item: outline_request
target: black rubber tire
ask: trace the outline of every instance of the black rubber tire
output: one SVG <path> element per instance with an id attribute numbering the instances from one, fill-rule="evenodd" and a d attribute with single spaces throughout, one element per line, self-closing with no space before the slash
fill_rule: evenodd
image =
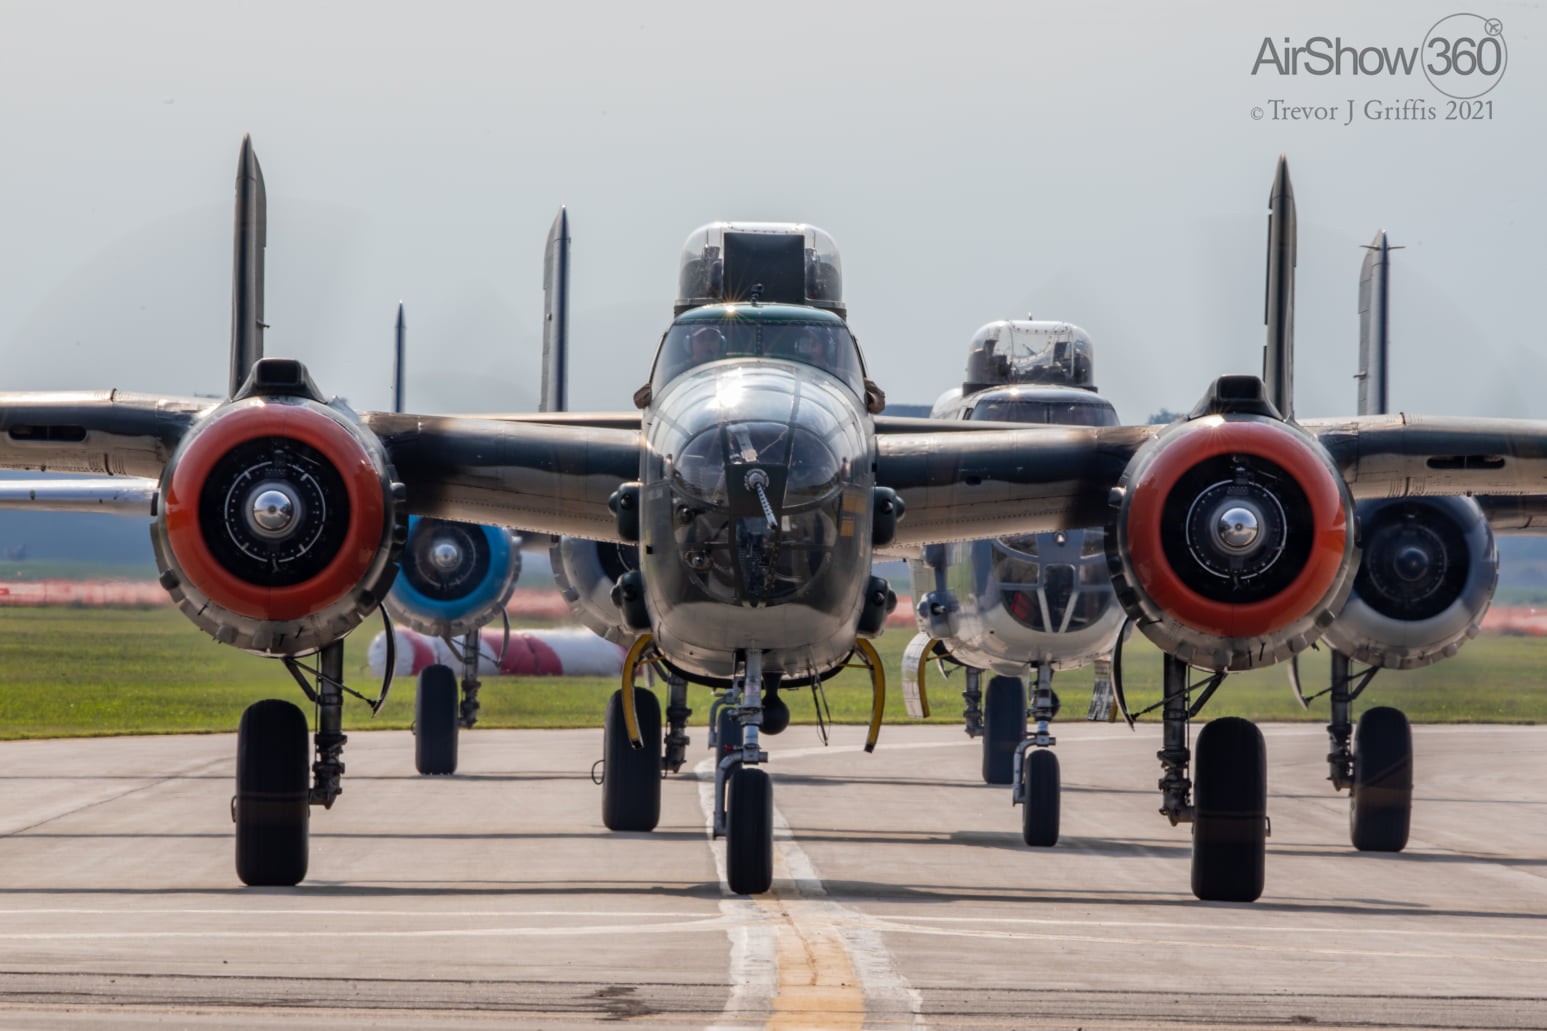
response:
<path id="1" fill-rule="evenodd" d="M 604 726 L 604 760 L 602 786 L 602 812 L 604 825 L 614 831 L 652 831 L 659 823 L 661 790 L 663 741 L 660 702 L 652 691 L 635 687 L 635 705 L 643 748 L 631 748 L 623 716 L 622 691 L 614 691 L 607 704 Z"/>
<path id="2" fill-rule="evenodd" d="M 1202 900 L 1248 902 L 1259 899 L 1264 885 L 1266 834 L 1266 750 L 1262 735 L 1254 724 L 1244 719 L 1229 717 L 1209 721 L 1198 735 L 1194 765 L 1195 793 L 1191 876 L 1193 893 Z"/>
<path id="3" fill-rule="evenodd" d="M 425 775 L 449 775 L 455 773 L 458 762 L 458 745 L 460 690 L 457 677 L 451 668 L 442 664 L 433 664 L 423 669 L 418 678 L 415 706 L 415 761 L 418 772 Z"/>
<path id="4" fill-rule="evenodd" d="M 1350 801 L 1350 831 L 1352 844 L 1360 851 L 1401 852 L 1409 837 L 1413 780 L 1412 736 L 1409 721 L 1401 711 L 1388 707 L 1375 707 L 1364 712 L 1357 723 L 1354 742 L 1354 779 Z"/>
<path id="5" fill-rule="evenodd" d="M 1060 827 L 1060 794 L 1061 784 L 1060 765 L 1056 754 L 1048 748 L 1033 748 L 1026 753 L 1022 769 L 1022 780 L 1024 799 L 1022 804 L 1023 840 L 1029 847 L 1051 847 L 1057 843 Z"/>
<path id="6" fill-rule="evenodd" d="M 742 767 L 733 772 L 727 789 L 726 864 L 727 881 L 732 892 L 741 895 L 761 894 L 769 890 L 772 883 L 772 817 L 773 809 L 771 780 L 766 772 L 756 767 Z"/>
<path id="7" fill-rule="evenodd" d="M 1026 725 L 1026 702 L 1025 687 L 1018 677 L 996 676 L 991 678 L 984 692 L 982 752 L 982 777 L 986 784 L 1012 785 L 1014 777 L 1014 754 L 1025 735 Z"/>
<path id="8" fill-rule="evenodd" d="M 299 883 L 306 875 L 308 864 L 310 734 L 306 717 L 297 706 L 287 701 L 273 699 L 256 702 L 244 711 L 238 729 L 235 812 L 236 875 L 249 886 L 290 886 Z"/>

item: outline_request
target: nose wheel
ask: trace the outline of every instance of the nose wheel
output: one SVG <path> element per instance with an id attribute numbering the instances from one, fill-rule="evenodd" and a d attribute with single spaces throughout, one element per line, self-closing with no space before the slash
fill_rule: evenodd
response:
<path id="1" fill-rule="evenodd" d="M 1057 742 L 1050 732 L 1050 725 L 1059 710 L 1058 697 L 1052 688 L 1053 670 L 1040 662 L 1032 667 L 1034 678 L 1029 707 L 1026 701 L 1026 691 L 1019 677 L 994 678 L 1014 684 L 1018 728 L 1021 735 L 1011 753 L 1011 771 L 1007 782 L 1012 784 L 1012 803 L 1022 806 L 1023 840 L 1029 847 L 1052 847 L 1059 838 L 1061 810 L 1060 802 L 1061 782 L 1059 762 L 1052 748 Z M 1025 731 L 1028 714 L 1036 726 L 1029 736 Z"/>
<path id="2" fill-rule="evenodd" d="M 762 652 L 751 650 L 738 656 L 740 672 L 725 700 L 717 703 L 717 745 L 715 834 L 726 838 L 726 881 L 732 892 L 740 895 L 760 894 L 769 890 L 772 883 L 772 784 L 766 772 L 757 767 L 769 757 L 758 745 L 764 718 Z"/>
<path id="3" fill-rule="evenodd" d="M 769 890 L 772 882 L 772 818 L 773 806 L 771 781 L 766 771 L 754 766 L 735 770 L 729 780 L 726 803 L 726 876 L 731 892 L 742 895 L 760 894 Z"/>

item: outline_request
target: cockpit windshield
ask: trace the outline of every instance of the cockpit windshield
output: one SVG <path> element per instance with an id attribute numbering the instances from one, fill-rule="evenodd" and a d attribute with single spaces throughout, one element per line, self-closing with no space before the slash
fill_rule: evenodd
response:
<path id="1" fill-rule="evenodd" d="M 652 377 L 652 389 L 657 393 L 685 371 L 723 359 L 749 357 L 785 359 L 820 368 L 843 381 L 860 396 L 864 395 L 863 371 L 855 341 L 842 321 L 821 311 L 787 306 L 719 306 L 694 309 L 673 325 L 663 339 Z"/>
<path id="2" fill-rule="evenodd" d="M 967 418 L 974 421 L 987 421 L 1098 427 L 1119 425 L 1119 420 L 1111 404 L 1099 398 L 1071 400 L 1005 397 L 984 399 L 975 404 Z"/>

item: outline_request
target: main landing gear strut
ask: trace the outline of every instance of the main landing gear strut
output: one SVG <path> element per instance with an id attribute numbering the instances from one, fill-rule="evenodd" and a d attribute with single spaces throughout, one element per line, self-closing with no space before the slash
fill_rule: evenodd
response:
<path id="1" fill-rule="evenodd" d="M 307 722 L 301 708 L 285 700 L 269 699 L 252 704 L 243 714 L 238 731 L 236 789 L 232 802 L 238 878 L 252 886 L 296 885 L 305 877 L 308 868 L 310 806 L 329 808 L 343 791 L 341 780 L 346 768 L 341 758 L 347 738 L 342 729 L 342 702 L 346 689 L 343 678 L 343 641 L 337 641 L 322 648 L 316 669 L 307 669 L 291 658 L 285 664 L 317 709 L 317 727 L 314 737 L 314 758 L 308 771 Z M 370 703 L 375 712 L 385 701 L 396 656 L 387 655 L 388 677 L 378 698 Z"/>
<path id="2" fill-rule="evenodd" d="M 653 691 L 635 685 L 638 669 L 655 661 L 652 639 L 648 633 L 635 640 L 623 664 L 623 684 L 609 699 L 604 722 L 604 755 L 602 763 L 603 823 L 613 831 L 651 831 L 659 824 L 661 781 L 664 772 L 677 772 L 684 763 L 690 740 L 685 730 L 692 711 L 687 705 L 687 682 L 674 674 L 668 676 L 667 728 L 663 738 L 661 704 Z"/>
<path id="3" fill-rule="evenodd" d="M 1163 721 L 1162 748 L 1156 753 L 1163 769 L 1158 785 L 1162 798 L 1160 812 L 1174 824 L 1191 823 L 1193 835 L 1191 881 L 1193 893 L 1202 900 L 1249 902 L 1260 897 L 1264 885 L 1265 853 L 1269 825 L 1266 813 L 1266 749 L 1260 730 L 1248 720 L 1232 717 L 1211 720 L 1198 735 L 1196 763 L 1188 744 L 1190 724 L 1227 676 L 1219 671 L 1200 684 L 1190 683 L 1191 666 L 1167 654 L 1163 659 L 1163 699 L 1158 705 L 1129 716 L 1122 687 L 1120 662 L 1114 662 L 1113 685 L 1120 709 L 1131 726 L 1136 717 L 1160 707 Z M 1196 701 L 1190 701 L 1193 691 L 1200 691 Z"/>
<path id="4" fill-rule="evenodd" d="M 482 683 L 478 680 L 479 635 L 476 629 L 465 634 L 459 650 L 463 667 L 460 688 L 455 674 L 449 666 L 437 663 L 424 668 L 419 675 L 416 694 L 414 728 L 416 770 L 426 775 L 451 775 L 457 769 L 459 729 L 472 727 L 476 722 L 479 709 L 478 694 Z"/>
<path id="5" fill-rule="evenodd" d="M 1060 773 L 1057 755 L 1051 750 L 1057 739 L 1050 734 L 1050 724 L 1059 710 L 1059 700 L 1052 688 L 1052 667 L 1036 663 L 1031 668 L 1033 678 L 1029 701 L 1027 687 L 1020 676 L 992 675 L 985 693 L 976 691 L 983 671 L 968 669 L 968 690 L 962 694 L 970 706 L 966 713 L 970 735 L 977 699 L 981 696 L 982 774 L 985 783 L 1012 785 L 1012 804 L 1022 806 L 1023 841 L 1032 847 L 1050 847 L 1058 841 L 1060 818 Z M 1034 733 L 1027 734 L 1028 715 L 1035 726 Z"/>
<path id="6" fill-rule="evenodd" d="M 1399 709 L 1381 706 L 1366 710 L 1355 725 L 1352 721 L 1352 704 L 1369 685 L 1381 668 L 1373 666 L 1355 672 L 1352 659 L 1334 649 L 1332 653 L 1330 686 L 1321 693 L 1329 696 L 1329 778 L 1335 790 L 1350 790 L 1350 841 L 1360 851 L 1398 852 L 1404 849 L 1409 836 L 1413 779 L 1412 735 L 1409 721 Z M 1297 663 L 1290 665 L 1291 683 L 1303 708 L 1321 694 L 1306 697 L 1301 691 Z"/>

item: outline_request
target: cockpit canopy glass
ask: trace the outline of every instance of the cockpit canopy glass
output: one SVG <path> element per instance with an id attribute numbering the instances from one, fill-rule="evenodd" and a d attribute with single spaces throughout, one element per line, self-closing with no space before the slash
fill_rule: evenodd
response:
<path id="1" fill-rule="evenodd" d="M 1042 384 L 1074 387 L 1094 391 L 1093 344 L 1083 329 L 1068 323 L 1021 320 L 991 322 L 978 330 L 970 345 L 963 390 L 968 393 L 994 386 L 1017 384 Z"/>
<path id="2" fill-rule="evenodd" d="M 679 314 L 692 307 L 729 302 L 752 301 L 813 306 L 844 315 L 841 265 L 837 248 L 831 236 L 817 227 L 797 223 L 716 222 L 695 229 L 686 241 L 679 266 L 679 290 L 675 310 Z"/>
<path id="3" fill-rule="evenodd" d="M 860 396 L 864 396 L 863 369 L 856 343 L 841 319 L 820 310 L 780 305 L 719 305 L 694 309 L 682 315 L 664 335 L 651 378 L 652 391 L 658 397 L 666 385 L 687 370 L 727 358 L 749 357 L 785 359 L 822 369 L 841 380 Z"/>
<path id="4" fill-rule="evenodd" d="M 975 398 L 966 418 L 972 421 L 985 421 L 1096 427 L 1119 425 L 1119 419 L 1111 403 L 1097 396 L 1070 390 L 1053 391 L 1017 388 L 985 392 Z"/>

